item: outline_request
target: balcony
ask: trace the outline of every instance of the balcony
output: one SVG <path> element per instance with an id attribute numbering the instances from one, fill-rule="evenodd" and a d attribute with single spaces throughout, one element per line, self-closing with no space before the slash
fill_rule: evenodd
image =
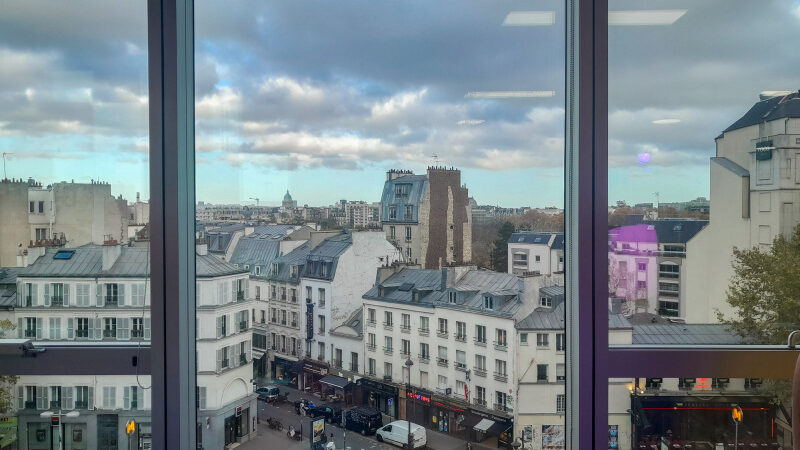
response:
<path id="1" fill-rule="evenodd" d="M 508 412 L 509 408 L 506 405 L 502 404 L 496 403 L 494 404 L 493 405 L 493 409 L 497 411 L 504 412 Z"/>
<path id="2" fill-rule="evenodd" d="M 248 361 L 246 355 L 247 354 L 242 353 L 241 355 L 240 353 L 239 364 L 240 365 L 244 365 L 248 363 Z"/>
<path id="3" fill-rule="evenodd" d="M 406 359 L 410 358 L 410 351 L 407 351 L 401 350 L 400 354 L 402 358 Z"/>
<path id="4" fill-rule="evenodd" d="M 222 359 L 221 362 L 221 371 L 230 367 L 230 361 L 227 359 Z"/>
<path id="5" fill-rule="evenodd" d="M 430 332 L 429 328 L 419 328 L 418 331 L 419 335 L 422 336 L 429 336 Z"/>
<path id="6" fill-rule="evenodd" d="M 429 355 L 424 355 L 420 354 L 422 355 L 418 355 L 418 361 L 422 364 L 428 364 L 430 361 Z"/>
<path id="7" fill-rule="evenodd" d="M 284 320 L 281 320 L 280 324 L 284 326 L 288 323 L 287 322 L 284 318 Z"/>
<path id="8" fill-rule="evenodd" d="M 248 329 L 248 322 L 246 321 L 240 321 L 239 324 L 239 332 L 242 332 Z"/>
<path id="9" fill-rule="evenodd" d="M 467 341 L 467 337 L 466 334 L 462 334 L 456 333 L 454 335 L 456 341 L 465 343 Z"/>
<path id="10" fill-rule="evenodd" d="M 64 300 L 63 296 L 52 296 L 51 299 L 51 306 L 63 306 L 64 302 Z"/>
<path id="11" fill-rule="evenodd" d="M 402 333 L 410 334 L 411 330 L 411 329 L 410 325 L 402 325 L 401 324 L 400 329 Z"/>
<path id="12" fill-rule="evenodd" d="M 75 409 L 88 409 L 88 401 L 75 401 L 74 405 Z M 27 406 L 27 401 L 26 404 Z"/>
<path id="13" fill-rule="evenodd" d="M 59 400 L 51 400 L 49 403 L 50 406 L 48 407 L 51 409 L 60 409 L 61 407 L 61 401 Z"/>
<path id="14" fill-rule="evenodd" d="M 659 271 L 657 275 L 661 278 L 667 278 L 674 279 L 679 278 L 679 273 L 673 272 L 667 272 Z"/>
<path id="15" fill-rule="evenodd" d="M 679 310 L 677 309 L 667 308 L 661 307 L 659 308 L 658 309 L 658 315 L 668 317 L 678 317 L 679 315 Z"/>
<path id="16" fill-rule="evenodd" d="M 332 362 L 332 364 L 335 368 L 342 369 L 343 367 L 343 365 L 342 360 L 334 359 Z"/>
<path id="17" fill-rule="evenodd" d="M 389 322 L 383 322 L 383 326 L 385 330 L 393 330 L 393 323 Z"/>
<path id="18" fill-rule="evenodd" d="M 280 300 L 284 302 L 286 302 L 287 298 L 288 297 L 284 294 L 282 294 Z"/>
<path id="19" fill-rule="evenodd" d="M 448 359 L 444 358 L 437 357 L 437 364 L 442 367 L 448 367 L 449 364 Z"/>
<path id="20" fill-rule="evenodd" d="M 369 344 L 369 342 L 366 346 L 368 351 L 375 351 L 376 349 L 376 344 Z"/>
<path id="21" fill-rule="evenodd" d="M 508 380 L 508 378 L 507 373 L 495 372 L 494 373 L 494 379 L 497 381 L 503 382 L 507 382 Z"/>
<path id="22" fill-rule="evenodd" d="M 486 377 L 487 373 L 486 369 L 484 368 L 474 368 L 472 371 L 473 374 L 477 376 Z"/>
<path id="23" fill-rule="evenodd" d="M 27 338 L 36 338 L 36 331 L 32 329 L 25 329 L 24 332 L 24 337 Z"/>
<path id="24" fill-rule="evenodd" d="M 34 401 L 25 401 L 24 405 L 24 409 L 36 409 L 36 402 Z"/>
<path id="25" fill-rule="evenodd" d="M 448 333 L 446 329 L 441 329 L 437 330 L 437 335 L 438 337 L 446 339 L 448 337 Z"/>
<path id="26" fill-rule="evenodd" d="M 375 327 L 376 325 L 376 321 L 373 319 L 368 319 L 366 322 L 367 326 L 370 327 Z"/>
<path id="27" fill-rule="evenodd" d="M 292 296 L 291 298 L 291 302 L 293 303 L 297 303 L 297 298 L 296 296 Z"/>
<path id="28" fill-rule="evenodd" d="M 480 338 L 476 337 L 475 339 L 474 337 L 474 344 L 478 346 L 485 347 L 486 347 L 487 344 L 485 338 Z"/>
<path id="29" fill-rule="evenodd" d="M 104 306 L 107 307 L 117 307 L 118 305 L 118 297 L 116 296 L 106 296 L 104 299 Z"/>
<path id="30" fill-rule="evenodd" d="M 393 349 L 389 347 L 384 347 L 383 350 L 384 350 L 384 354 L 388 355 L 392 355 L 393 353 Z"/>
<path id="31" fill-rule="evenodd" d="M 297 327 L 298 325 L 299 324 L 295 321 L 293 321 L 292 323 L 291 321 L 291 326 L 293 327 Z"/>
<path id="32" fill-rule="evenodd" d="M 485 407 L 487 406 L 486 399 L 474 398 L 473 401 L 474 404 L 480 406 Z"/>
<path id="33" fill-rule="evenodd" d="M 466 372 L 467 368 L 466 364 L 464 363 L 456 362 L 455 366 L 456 370 L 462 371 Z"/>
<path id="34" fill-rule="evenodd" d="M 107 329 L 104 329 L 103 332 L 103 338 L 116 338 L 116 331 L 115 329 L 111 330 Z"/>
<path id="35" fill-rule="evenodd" d="M 495 350 L 502 351 L 507 351 L 507 342 L 504 341 L 500 342 L 496 341 L 495 340 L 494 345 Z"/>
<path id="36" fill-rule="evenodd" d="M 245 299 L 244 291 L 237 291 L 236 296 L 236 301 L 244 301 Z"/>
<path id="37" fill-rule="evenodd" d="M 384 375 L 383 380 L 385 382 L 392 382 L 392 376 L 390 375 Z"/>

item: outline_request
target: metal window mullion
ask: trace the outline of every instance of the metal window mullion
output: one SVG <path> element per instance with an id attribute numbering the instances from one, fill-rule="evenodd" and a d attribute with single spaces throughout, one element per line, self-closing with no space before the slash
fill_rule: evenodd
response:
<path id="1" fill-rule="evenodd" d="M 193 0 L 148 0 L 150 113 L 151 199 L 151 234 L 152 398 L 153 448 L 187 449 L 195 448 L 196 414 L 194 399 L 195 393 L 195 311 L 194 192 L 194 123 Z"/>

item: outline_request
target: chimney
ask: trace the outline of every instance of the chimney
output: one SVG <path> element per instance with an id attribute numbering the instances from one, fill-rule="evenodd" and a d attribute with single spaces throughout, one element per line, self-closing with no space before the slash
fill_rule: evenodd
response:
<path id="1" fill-rule="evenodd" d="M 140 201 L 140 194 L 138 191 L 136 194 L 136 202 L 139 203 Z"/>
<path id="2" fill-rule="evenodd" d="M 109 236 L 107 236 L 103 243 L 102 250 L 102 270 L 109 270 L 114 264 L 120 255 L 121 253 L 121 246 L 118 241 L 114 239 Z"/>
<path id="3" fill-rule="evenodd" d="M 196 254 L 199 256 L 204 256 L 208 254 L 208 245 L 206 241 L 204 239 L 201 243 L 199 239 L 196 245 Z"/>

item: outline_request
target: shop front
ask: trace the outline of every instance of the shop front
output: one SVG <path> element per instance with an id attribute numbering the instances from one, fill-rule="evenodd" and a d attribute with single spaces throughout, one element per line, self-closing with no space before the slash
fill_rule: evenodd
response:
<path id="1" fill-rule="evenodd" d="M 468 431 L 470 440 L 480 443 L 485 446 L 496 448 L 505 448 L 510 450 L 513 439 L 513 418 L 497 414 L 477 408 L 468 408 L 466 418 L 463 425 Z"/>
<path id="2" fill-rule="evenodd" d="M 397 417 L 398 389 L 395 385 L 388 384 L 366 378 L 361 378 L 356 381 L 357 390 L 360 394 L 359 402 L 364 405 L 377 409 L 383 413 L 392 417 Z"/>
<path id="3" fill-rule="evenodd" d="M 327 375 L 320 379 L 320 383 L 322 386 L 322 393 L 325 399 L 331 402 L 350 405 L 352 402 L 352 389 L 354 385 L 346 378 L 335 375 Z"/>
<path id="4" fill-rule="evenodd" d="M 302 371 L 302 364 L 297 361 L 293 361 L 275 356 L 271 369 L 271 378 L 275 384 L 286 385 L 296 389 L 298 388 L 298 383 L 299 375 Z"/>
<path id="5" fill-rule="evenodd" d="M 321 385 L 320 380 L 328 374 L 329 367 L 326 363 L 308 360 L 304 360 L 302 363 L 302 386 L 300 386 L 305 392 L 317 394 L 321 396 L 326 386 Z"/>

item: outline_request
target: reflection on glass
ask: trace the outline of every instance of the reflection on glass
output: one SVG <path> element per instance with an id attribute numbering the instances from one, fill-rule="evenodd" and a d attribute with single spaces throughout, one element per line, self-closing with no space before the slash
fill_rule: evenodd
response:
<path id="1" fill-rule="evenodd" d="M 708 449 L 750 448 L 791 449 L 790 399 L 791 381 L 755 378 L 633 378 L 633 379 L 609 379 L 609 449 L 649 449 L 653 448 Z"/>
<path id="2" fill-rule="evenodd" d="M 564 446 L 565 380 L 563 185 L 564 138 L 564 2 L 546 0 L 539 11 L 516 11 L 505 5 L 476 2 L 418 3 L 401 8 L 389 2 L 348 1 L 334 4 L 254 2 L 239 10 L 201 1 L 196 9 L 197 216 L 199 441 L 207 448 L 253 440 L 269 446 L 280 425 L 310 432 L 312 417 L 325 417 L 338 447 L 343 444 L 339 425 L 344 422 L 348 446 L 375 446 L 374 438 L 407 442 L 408 435 L 390 436 L 408 420 L 426 430 L 430 444 L 434 432 L 492 447 L 512 445 L 539 448 L 544 427 L 550 448 Z M 245 290 L 234 295 L 237 282 Z"/>
<path id="3" fill-rule="evenodd" d="M 85 1 L 58 4 L 36 1 L 4 1 L 0 27 L 0 151 L 4 168 L 0 182 L 0 338 L 31 340 L 35 345 L 130 346 L 150 345 L 149 258 L 147 40 L 146 6 L 143 2 L 127 1 L 109 3 Z M 29 375 L 0 378 L 0 448 L 150 449 L 150 377 L 145 375 L 94 376 L 104 368 L 103 360 L 82 368 L 86 375 Z"/>
<path id="4" fill-rule="evenodd" d="M 794 280 L 800 271 L 797 255 L 800 250 L 800 202 L 795 196 L 800 185 L 798 100 L 800 80 L 790 68 L 798 59 L 784 44 L 799 28 L 796 1 L 772 1 L 767 3 L 662 1 L 648 3 L 646 9 L 636 1 L 618 0 L 610 2 L 609 55 L 609 183 L 608 282 L 610 312 L 623 315 L 631 324 L 659 330 L 650 335 L 634 332 L 633 343 L 705 345 L 691 331 L 685 342 L 670 338 L 660 341 L 653 336 L 679 334 L 675 323 L 708 324 L 716 344 L 785 343 L 789 331 L 797 329 L 800 292 Z M 759 22 L 769 23 L 775 33 L 747 33 L 742 31 Z"/>

